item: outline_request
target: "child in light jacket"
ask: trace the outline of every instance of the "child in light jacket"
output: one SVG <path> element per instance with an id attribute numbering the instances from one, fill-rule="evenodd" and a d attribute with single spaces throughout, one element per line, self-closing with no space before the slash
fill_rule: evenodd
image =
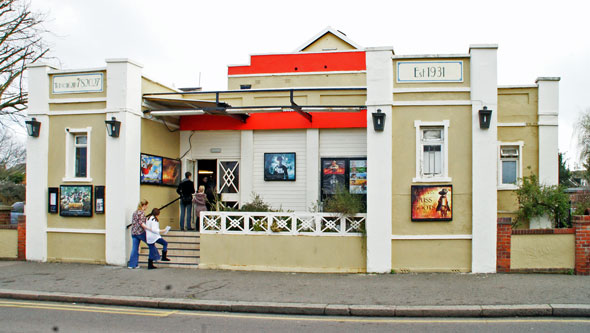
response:
<path id="1" fill-rule="evenodd" d="M 150 252 L 148 262 L 148 269 L 156 269 L 157 267 L 153 265 L 153 262 L 158 260 L 160 257 L 159 253 L 156 247 L 155 248 L 155 243 L 161 244 L 163 248 L 161 260 L 164 261 L 171 261 L 167 257 L 167 249 L 168 243 L 161 237 L 160 232 L 167 232 L 167 229 L 160 229 L 159 224 L 158 216 L 160 215 L 160 211 L 158 208 L 154 208 L 150 214 L 150 216 L 147 220 L 146 224 L 148 228 L 146 230 L 146 239 L 149 246 L 149 250 Z"/>

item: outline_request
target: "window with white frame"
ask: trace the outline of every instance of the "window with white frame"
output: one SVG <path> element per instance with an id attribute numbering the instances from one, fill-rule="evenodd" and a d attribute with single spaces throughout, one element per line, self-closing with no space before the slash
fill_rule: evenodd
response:
<path id="1" fill-rule="evenodd" d="M 74 148 L 75 152 L 74 165 L 74 177 L 83 177 L 81 178 L 87 177 L 87 139 L 88 137 L 85 132 L 84 134 L 76 134 L 74 137 Z"/>
<path id="2" fill-rule="evenodd" d="M 450 181 L 448 174 L 448 134 L 449 120 L 439 122 L 429 122 L 415 121 L 416 133 L 416 177 L 412 180 L 415 182 L 443 181 Z"/>
<path id="3" fill-rule="evenodd" d="M 518 142 L 514 143 L 501 143 L 498 150 L 499 152 L 498 179 L 499 187 L 502 188 L 513 189 L 517 187 L 518 183 L 518 179 L 522 177 L 522 160 L 521 156 L 522 148 L 522 142 Z"/>
<path id="4" fill-rule="evenodd" d="M 66 173 L 63 181 L 89 181 L 90 180 L 90 128 L 74 129 L 68 128 L 66 131 Z"/>

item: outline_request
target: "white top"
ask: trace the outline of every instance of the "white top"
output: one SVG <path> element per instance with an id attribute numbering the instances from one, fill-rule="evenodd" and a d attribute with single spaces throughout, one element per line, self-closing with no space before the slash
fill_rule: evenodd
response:
<path id="1" fill-rule="evenodd" d="M 157 240 L 161 238 L 160 234 L 160 230 L 159 223 L 154 216 L 150 216 L 147 221 L 146 224 L 148 228 L 147 230 L 146 228 L 146 239 L 148 244 L 152 244 L 156 242 Z M 156 231 L 154 232 L 150 231 L 152 230 Z"/>

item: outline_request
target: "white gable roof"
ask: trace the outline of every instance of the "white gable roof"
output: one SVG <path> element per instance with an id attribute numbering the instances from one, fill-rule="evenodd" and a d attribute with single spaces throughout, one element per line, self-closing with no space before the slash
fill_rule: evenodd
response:
<path id="1" fill-rule="evenodd" d="M 364 49 L 360 45 L 349 39 L 345 34 L 340 31 L 328 26 L 313 37 L 309 40 L 297 48 L 294 52 L 300 52 L 312 44 L 323 36 L 327 33 L 331 33 L 343 41 L 357 49 Z"/>

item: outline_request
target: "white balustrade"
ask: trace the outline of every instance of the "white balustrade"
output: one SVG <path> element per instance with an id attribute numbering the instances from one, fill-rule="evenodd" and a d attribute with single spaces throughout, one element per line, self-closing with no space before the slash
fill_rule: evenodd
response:
<path id="1" fill-rule="evenodd" d="M 201 213 L 200 222 L 200 230 L 202 234 L 263 234 L 274 235 L 278 234 L 287 235 L 335 236 L 359 236 L 364 235 L 366 214 L 359 214 L 352 216 L 344 216 L 332 213 L 260 212 L 253 212 L 207 211 Z"/>

